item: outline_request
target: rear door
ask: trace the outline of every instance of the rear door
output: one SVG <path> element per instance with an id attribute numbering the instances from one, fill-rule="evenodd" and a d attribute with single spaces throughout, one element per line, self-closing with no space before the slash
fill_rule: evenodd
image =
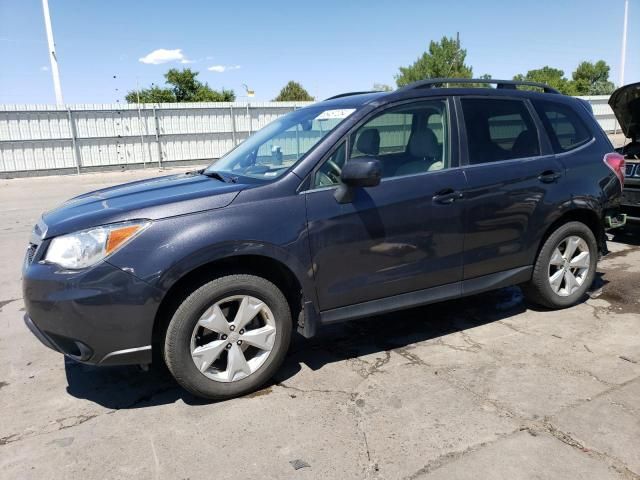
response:
<path id="1" fill-rule="evenodd" d="M 540 237 L 544 233 L 545 221 L 556 207 L 562 194 L 565 171 L 563 164 L 555 158 L 533 108 L 527 100 L 519 98 L 463 97 L 457 100 L 463 117 L 463 143 L 464 170 L 469 187 L 465 194 L 465 231 L 464 278 L 469 279 L 532 264 Z"/>

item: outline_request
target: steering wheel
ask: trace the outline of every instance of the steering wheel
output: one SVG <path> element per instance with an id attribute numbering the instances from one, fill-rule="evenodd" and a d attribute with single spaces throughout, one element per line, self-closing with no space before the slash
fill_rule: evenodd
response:
<path id="1" fill-rule="evenodd" d="M 331 159 L 328 159 L 325 164 L 329 166 L 330 170 L 327 174 L 331 179 L 336 181 L 333 183 L 340 183 L 341 171 L 342 171 L 340 167 L 337 163 Z"/>
<path id="2" fill-rule="evenodd" d="M 340 183 L 341 168 L 332 160 L 327 160 L 320 170 L 317 172 L 316 177 L 317 186 L 326 187 L 337 185 Z"/>

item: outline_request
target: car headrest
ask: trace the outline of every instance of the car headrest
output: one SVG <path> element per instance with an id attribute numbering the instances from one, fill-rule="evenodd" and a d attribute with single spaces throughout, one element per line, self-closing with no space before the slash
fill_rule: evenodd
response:
<path id="1" fill-rule="evenodd" d="M 380 140 L 380 135 L 378 130 L 374 128 L 370 128 L 362 131 L 358 137 L 356 143 L 356 147 L 358 151 L 366 155 L 376 156 L 379 154 Z"/>
<path id="2" fill-rule="evenodd" d="M 537 134 L 535 132 L 528 130 L 523 130 L 518 136 L 515 141 L 511 150 L 512 154 L 516 155 L 519 157 L 534 156 L 538 154 L 539 150 Z"/>
<path id="3" fill-rule="evenodd" d="M 436 135 L 434 133 L 430 128 L 416 130 L 412 133 L 408 145 L 408 153 L 414 157 L 423 158 L 438 159 L 439 155 L 439 147 Z"/>

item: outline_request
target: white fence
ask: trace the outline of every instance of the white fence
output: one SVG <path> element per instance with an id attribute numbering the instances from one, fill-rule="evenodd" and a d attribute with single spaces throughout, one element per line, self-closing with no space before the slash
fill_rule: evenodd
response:
<path id="1" fill-rule="evenodd" d="M 100 166 L 143 164 L 162 165 L 169 162 L 196 162 L 219 158 L 252 133 L 278 117 L 311 102 L 289 102 L 235 103 L 213 103 L 122 105 L 70 105 L 65 107 L 44 105 L 0 105 L 0 173 L 20 173 L 69 170 L 78 172 Z"/>
<path id="2" fill-rule="evenodd" d="M 620 127 L 611 108 L 608 104 L 609 97 L 607 94 L 602 96 L 589 96 L 577 97 L 588 101 L 591 105 L 595 116 L 603 130 L 608 133 L 620 131 Z"/>
<path id="3" fill-rule="evenodd" d="M 46 105 L 0 105 L 0 176 L 8 176 L 44 173 L 48 171 L 64 171 L 79 172 L 97 167 L 150 164 L 161 165 L 172 162 L 203 162 L 220 157 L 252 133 L 281 115 L 309 104 L 309 102 L 282 102 L 248 103 L 235 102 L 231 103 L 213 103 L 137 105 L 71 105 L 62 107 Z M 604 130 L 609 132 L 619 128 L 607 101 L 609 96 L 583 97 L 592 104 L 594 113 Z"/>

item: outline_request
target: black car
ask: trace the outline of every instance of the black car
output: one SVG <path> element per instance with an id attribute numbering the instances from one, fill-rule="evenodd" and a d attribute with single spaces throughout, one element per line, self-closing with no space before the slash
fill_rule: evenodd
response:
<path id="1" fill-rule="evenodd" d="M 44 344 L 76 360 L 99 365 L 148 364 L 155 358 L 163 359 L 179 384 L 197 395 L 218 400 L 257 389 L 275 373 L 286 355 L 293 328 L 309 338 L 324 325 L 456 298 L 511 285 L 521 285 L 529 300 L 548 308 L 566 308 L 581 300 L 595 276 L 597 259 L 606 251 L 605 220 L 616 212 L 624 178 L 624 160 L 615 151 L 585 103 L 543 85 L 509 81 L 442 79 L 419 82 L 392 92 L 346 93 L 295 111 L 272 122 L 205 170 L 130 183 L 81 195 L 44 214 L 33 231 L 24 264 L 23 283 L 27 326 Z"/>
<path id="2" fill-rule="evenodd" d="M 626 220 L 630 223 L 640 223 L 640 82 L 619 88 L 610 96 L 609 103 L 617 118 L 624 134 L 631 141 L 616 151 L 625 156 L 626 162 L 626 176 L 623 194 L 621 200 L 621 212 L 626 215 Z"/>

